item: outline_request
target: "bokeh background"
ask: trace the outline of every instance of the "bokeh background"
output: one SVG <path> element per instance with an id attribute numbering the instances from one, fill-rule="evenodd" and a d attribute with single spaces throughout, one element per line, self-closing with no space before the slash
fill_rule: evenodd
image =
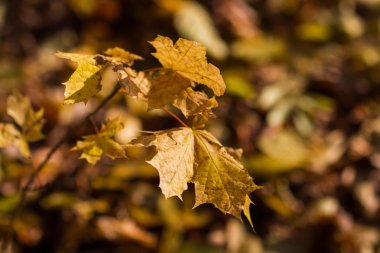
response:
<path id="1" fill-rule="evenodd" d="M 6 97 L 15 89 L 30 97 L 35 108 L 44 107 L 46 123 L 44 130 L 46 138 L 32 145 L 32 159 L 24 159 L 13 149 L 0 149 L 0 235 L 6 235 L 9 218 L 19 200 L 20 189 L 36 166 L 70 125 L 91 111 L 110 90 L 115 80 L 111 73 L 103 81 L 104 89 L 99 96 L 84 104 L 63 106 L 63 82 L 67 80 L 74 67 L 53 55 L 58 51 L 86 53 L 100 53 L 110 47 L 118 46 L 144 57 L 145 61 L 137 64 L 137 68 L 155 67 L 159 64 L 150 54 L 154 49 L 147 43 L 159 34 L 175 39 L 182 37 L 201 42 L 207 47 L 209 60 L 220 68 L 227 85 L 227 93 L 218 100 L 220 105 L 215 111 L 217 118 L 210 120 L 208 128 L 223 144 L 244 150 L 244 163 L 257 184 L 264 186 L 250 196 L 255 203 L 250 209 L 255 231 L 246 224 L 207 205 L 192 209 L 194 195 L 192 187 L 184 193 L 184 203 L 174 198 L 165 200 L 158 187 L 157 171 L 143 162 L 144 153 L 140 151 L 131 152 L 129 160 L 103 160 L 94 167 L 77 158 L 80 154 L 68 151 L 82 135 L 91 134 L 105 119 L 119 115 L 126 125 L 116 138 L 125 144 L 144 130 L 158 130 L 178 126 L 176 121 L 158 112 L 147 113 L 144 105 L 120 95 L 90 121 L 72 133 L 68 141 L 52 158 L 40 174 L 28 196 L 26 205 L 16 220 L 13 252 L 102 253 L 140 252 L 257 253 L 380 253 L 380 0 L 301 1 L 287 0 L 0 0 L 0 120 L 7 121 L 5 106 Z"/>

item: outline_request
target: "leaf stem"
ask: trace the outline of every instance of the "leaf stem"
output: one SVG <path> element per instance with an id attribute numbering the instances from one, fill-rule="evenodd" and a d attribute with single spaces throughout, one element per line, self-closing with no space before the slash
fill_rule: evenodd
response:
<path id="1" fill-rule="evenodd" d="M 189 126 L 176 115 L 170 111 L 165 108 L 161 108 L 162 110 L 171 116 L 175 119 L 183 126 L 189 128 Z"/>
<path id="2" fill-rule="evenodd" d="M 27 194 L 38 175 L 56 151 L 65 143 L 67 139 L 73 131 L 88 120 L 104 107 L 118 92 L 121 86 L 118 82 L 111 93 L 90 113 L 84 118 L 75 124 L 68 128 L 65 134 L 59 140 L 50 150 L 43 161 L 41 162 L 30 176 L 25 186 L 21 190 L 20 195 L 20 199 L 16 207 L 9 220 L 9 228 L 2 244 L 0 252 L 4 252 L 10 248 L 10 244 L 12 240 L 14 234 L 14 230 L 13 228 L 15 220 L 20 212 L 25 203 Z"/>

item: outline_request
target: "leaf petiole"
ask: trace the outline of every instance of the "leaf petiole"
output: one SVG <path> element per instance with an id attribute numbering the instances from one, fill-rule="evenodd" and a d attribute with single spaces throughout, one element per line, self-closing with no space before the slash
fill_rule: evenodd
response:
<path id="1" fill-rule="evenodd" d="M 183 126 L 189 128 L 189 126 L 176 115 L 170 111 L 165 108 L 161 108 L 162 110 L 171 116 L 175 119 Z"/>

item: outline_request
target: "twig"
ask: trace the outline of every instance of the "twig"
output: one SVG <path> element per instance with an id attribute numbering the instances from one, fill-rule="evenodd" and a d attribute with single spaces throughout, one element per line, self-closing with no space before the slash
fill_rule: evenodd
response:
<path id="1" fill-rule="evenodd" d="M 185 127 L 190 127 L 176 115 L 170 111 L 165 108 L 161 108 L 162 110 L 177 120 L 181 125 Z"/>
<path id="2" fill-rule="evenodd" d="M 117 83 L 112 92 L 97 106 L 95 110 L 90 113 L 84 118 L 80 121 L 68 128 L 66 132 L 61 138 L 50 150 L 43 161 L 36 168 L 29 178 L 26 184 L 22 189 L 20 193 L 20 199 L 15 209 L 10 218 L 9 223 L 9 228 L 2 245 L 2 250 L 4 253 L 9 246 L 12 240 L 14 234 L 14 230 L 13 228 L 15 220 L 20 212 L 24 204 L 25 204 L 26 196 L 36 178 L 50 159 L 55 152 L 65 143 L 67 138 L 69 137 L 73 130 L 77 128 L 93 116 L 109 102 L 118 92 L 120 88 L 120 83 Z"/>

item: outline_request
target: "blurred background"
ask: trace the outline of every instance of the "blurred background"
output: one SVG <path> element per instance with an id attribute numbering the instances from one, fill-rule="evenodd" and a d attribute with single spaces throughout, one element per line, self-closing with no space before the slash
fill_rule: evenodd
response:
<path id="1" fill-rule="evenodd" d="M 158 34 L 170 37 L 175 41 L 179 37 L 199 41 L 207 47 L 209 61 L 220 68 L 227 86 L 227 93 L 218 100 L 220 106 L 214 110 L 217 118 L 209 121 L 208 128 L 224 145 L 243 148 L 245 165 L 261 189 L 251 195 L 254 204 L 250 209 L 255 232 L 248 225 L 207 205 L 192 209 L 194 198 L 192 186 L 184 194 L 184 202 L 174 198 L 165 200 L 158 186 L 158 173 L 144 162 L 144 150 L 131 151 L 127 160 L 103 159 L 94 167 L 79 159 L 79 153 L 68 151 L 81 136 L 94 133 L 104 120 L 119 114 L 126 126 L 115 138 L 125 144 L 144 130 L 160 130 L 179 125 L 170 118 L 157 112 L 147 113 L 145 105 L 119 95 L 89 122 L 72 133 L 68 141 L 52 158 L 38 177 L 15 224 L 14 252 L 101 253 L 141 252 L 256 253 L 380 253 L 380 0 L 300 1 L 288 0 L 0 0 L 0 121 L 6 121 L 6 97 L 15 89 L 30 97 L 34 108 L 44 108 L 46 123 L 43 131 L 47 138 L 31 145 L 32 159 L 24 159 L 13 149 L 0 149 L 0 236 L 7 232 L 9 218 L 20 198 L 19 191 L 35 168 L 68 127 L 94 108 L 110 91 L 115 82 L 115 75 L 105 73 L 101 95 L 85 104 L 63 105 L 63 85 L 75 66 L 55 57 L 55 52 L 62 51 L 96 54 L 110 47 L 118 46 L 144 57 L 145 61 L 136 64 L 137 69 L 154 67 L 159 65 L 150 54 L 154 49 L 146 42 L 153 40 Z"/>

